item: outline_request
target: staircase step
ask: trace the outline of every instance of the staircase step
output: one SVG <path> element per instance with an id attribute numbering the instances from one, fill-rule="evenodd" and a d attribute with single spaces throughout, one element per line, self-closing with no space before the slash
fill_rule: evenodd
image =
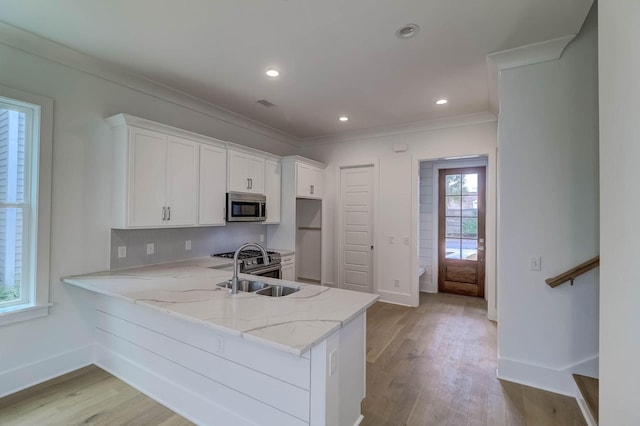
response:
<path id="1" fill-rule="evenodd" d="M 577 374 L 572 374 L 575 380 L 579 390 L 593 418 L 598 422 L 599 408 L 598 409 L 599 399 L 599 380 L 595 378 L 585 376 Z"/>

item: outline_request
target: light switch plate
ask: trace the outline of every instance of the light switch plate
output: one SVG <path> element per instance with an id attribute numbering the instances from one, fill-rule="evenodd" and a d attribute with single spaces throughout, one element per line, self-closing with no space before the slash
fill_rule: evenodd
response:
<path id="1" fill-rule="evenodd" d="M 191 240 L 186 240 L 185 243 L 185 250 L 191 250 Z"/>
<path id="2" fill-rule="evenodd" d="M 147 246 L 147 255 L 155 254 L 154 253 L 154 244 L 152 243 L 148 243 Z"/>
<path id="3" fill-rule="evenodd" d="M 126 251 L 127 247 L 125 246 L 118 246 L 117 251 L 117 257 L 120 258 L 126 258 Z"/>
<path id="4" fill-rule="evenodd" d="M 541 256 L 531 256 L 529 259 L 529 267 L 530 271 L 541 271 Z"/>

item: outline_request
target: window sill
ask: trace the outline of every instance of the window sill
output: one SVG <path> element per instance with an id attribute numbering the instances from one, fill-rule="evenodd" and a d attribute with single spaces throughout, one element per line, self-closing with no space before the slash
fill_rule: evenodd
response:
<path id="1" fill-rule="evenodd" d="M 48 304 L 36 305 L 21 305 L 0 309 L 0 326 L 47 316 L 49 313 L 49 307 L 53 305 L 49 302 Z"/>

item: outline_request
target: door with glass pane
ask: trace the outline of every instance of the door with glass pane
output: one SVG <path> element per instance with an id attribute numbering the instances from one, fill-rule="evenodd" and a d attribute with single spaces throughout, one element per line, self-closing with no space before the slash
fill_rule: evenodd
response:
<path id="1" fill-rule="evenodd" d="M 475 296 L 484 297 L 485 251 L 485 167 L 471 167 L 473 168 L 441 169 L 439 176 L 439 218 L 438 222 L 439 244 L 438 287 L 440 292 L 445 292 Z"/>

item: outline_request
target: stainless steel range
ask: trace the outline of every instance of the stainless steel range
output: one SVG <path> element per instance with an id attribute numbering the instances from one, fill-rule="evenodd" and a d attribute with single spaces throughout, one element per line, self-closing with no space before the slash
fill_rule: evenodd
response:
<path id="1" fill-rule="evenodd" d="M 259 250 L 244 250 L 238 255 L 239 272 L 242 273 L 281 279 L 281 258 L 280 253 L 272 251 L 268 251 L 269 259 L 269 264 L 264 266 L 262 256 Z M 233 259 L 234 255 L 234 252 L 228 252 L 226 253 L 212 254 L 213 257 L 217 257 Z"/>

